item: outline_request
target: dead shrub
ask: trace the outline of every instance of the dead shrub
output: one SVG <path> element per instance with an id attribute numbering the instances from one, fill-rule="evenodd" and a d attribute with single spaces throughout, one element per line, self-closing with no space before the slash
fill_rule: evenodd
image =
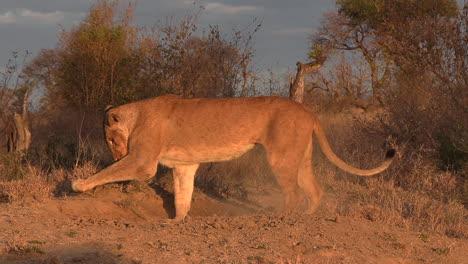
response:
<path id="1" fill-rule="evenodd" d="M 17 152 L 15 153 L 8 153 L 0 154 L 0 181 L 7 181 L 23 179 L 27 171 L 24 166 L 24 154 Z"/>
<path id="2" fill-rule="evenodd" d="M 61 197 L 70 195 L 73 191 L 71 188 L 71 181 L 76 179 L 87 178 L 94 174 L 98 172 L 101 167 L 97 163 L 97 161 L 87 161 L 71 169 L 65 169 L 61 168 L 53 170 L 48 174 L 49 179 L 55 183 L 55 188 L 53 192 L 55 197 Z"/>
<path id="3" fill-rule="evenodd" d="M 26 172 L 22 179 L 17 179 L 9 181 L 0 181 L 0 196 L 4 197 L 3 201 L 11 203 L 16 202 L 39 201 L 43 201 L 48 198 L 52 197 L 55 186 L 53 182 L 47 180 L 47 177 L 44 172 L 36 168 L 28 166 L 29 167 L 25 168 Z"/>
<path id="4" fill-rule="evenodd" d="M 98 172 L 99 168 L 96 162 L 91 161 L 83 163 L 81 166 L 78 166 L 69 171 L 69 178 L 70 180 L 87 178 L 92 175 Z"/>
<path id="5" fill-rule="evenodd" d="M 68 170 L 61 168 L 49 171 L 42 168 L 29 165 L 25 165 L 21 169 L 25 171 L 22 179 L 7 180 L 9 181 L 0 180 L 0 202 L 12 203 L 21 202 L 43 201 L 54 196 L 64 196 L 69 194 L 72 192 L 70 183 L 73 179 L 89 177 L 97 172 L 99 168 L 94 162 L 87 162 L 82 165 L 70 170 Z"/>

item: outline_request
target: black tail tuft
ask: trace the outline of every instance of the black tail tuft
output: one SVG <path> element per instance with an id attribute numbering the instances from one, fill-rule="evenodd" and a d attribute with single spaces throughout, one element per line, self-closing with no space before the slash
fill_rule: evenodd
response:
<path id="1" fill-rule="evenodd" d="M 396 150 L 394 149 L 389 149 L 386 154 L 385 157 L 386 160 L 391 159 L 393 159 L 396 153 Z"/>

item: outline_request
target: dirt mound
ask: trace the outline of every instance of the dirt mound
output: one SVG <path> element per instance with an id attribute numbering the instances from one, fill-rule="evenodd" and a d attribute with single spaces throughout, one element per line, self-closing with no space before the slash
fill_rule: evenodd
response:
<path id="1" fill-rule="evenodd" d="M 175 212 L 172 193 L 158 187 L 153 188 L 145 184 L 134 182 L 126 184 L 111 184 L 95 188 L 93 191 L 65 198 L 50 200 L 38 206 L 37 210 L 44 214 L 48 214 L 73 219 L 78 217 L 83 218 L 90 218 L 102 220 L 123 220 L 150 223 L 160 219 L 166 219 L 174 217 Z M 251 195 L 252 200 L 242 200 L 228 199 L 222 200 L 213 198 L 197 190 L 196 190 L 193 196 L 193 203 L 189 214 L 191 217 L 206 216 L 230 216 L 251 215 L 260 211 L 271 211 L 274 207 L 270 204 L 266 209 L 261 202 L 272 199 L 267 197 L 268 195 L 272 196 L 281 197 L 279 190 L 273 190 L 269 192 L 263 192 L 263 194 Z"/>
<path id="2" fill-rule="evenodd" d="M 42 212 L 53 215 L 71 218 L 81 217 L 82 218 L 91 218 L 103 220 L 121 220 L 140 221 L 147 222 L 159 218 L 168 218 L 168 214 L 163 205 L 164 203 L 163 199 L 158 195 L 150 187 L 142 187 L 137 190 L 120 190 L 120 185 L 106 185 L 108 186 L 99 187 L 91 192 L 81 194 L 63 199 L 47 201 L 37 208 Z"/>

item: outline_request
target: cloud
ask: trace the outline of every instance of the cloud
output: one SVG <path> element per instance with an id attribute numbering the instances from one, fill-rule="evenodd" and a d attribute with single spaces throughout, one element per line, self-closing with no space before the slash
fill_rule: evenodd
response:
<path id="1" fill-rule="evenodd" d="M 248 5 L 233 6 L 215 2 L 211 2 L 213 3 L 208 3 L 204 6 L 206 10 L 221 13 L 228 14 L 232 15 L 241 13 L 252 12 L 256 11 L 258 8 L 254 6 Z"/>
<path id="2" fill-rule="evenodd" d="M 61 11 L 47 12 L 38 12 L 23 8 L 17 9 L 9 10 L 0 15 L 0 24 L 38 24 L 36 23 L 43 24 L 56 24 L 63 20 L 64 20 L 66 13 Z"/>
<path id="3" fill-rule="evenodd" d="M 15 22 L 15 15 L 10 11 L 8 11 L 3 14 L 0 14 L 0 24 L 11 24 Z"/>

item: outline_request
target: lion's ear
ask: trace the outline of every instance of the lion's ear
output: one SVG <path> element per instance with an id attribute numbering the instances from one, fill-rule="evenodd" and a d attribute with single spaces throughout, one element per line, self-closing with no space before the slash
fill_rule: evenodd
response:
<path id="1" fill-rule="evenodd" d="M 105 112 L 109 111 L 112 107 L 113 108 L 115 107 L 111 105 L 107 105 L 104 110 L 104 112 Z"/>
<path id="2" fill-rule="evenodd" d="M 108 117 L 108 121 L 110 125 L 112 125 L 116 123 L 120 122 L 120 116 L 115 113 L 110 113 Z"/>
<path id="3" fill-rule="evenodd" d="M 104 124 L 111 127 L 116 124 L 120 122 L 121 120 L 121 116 L 120 116 L 116 113 L 108 112 L 105 117 L 105 119 Z"/>

